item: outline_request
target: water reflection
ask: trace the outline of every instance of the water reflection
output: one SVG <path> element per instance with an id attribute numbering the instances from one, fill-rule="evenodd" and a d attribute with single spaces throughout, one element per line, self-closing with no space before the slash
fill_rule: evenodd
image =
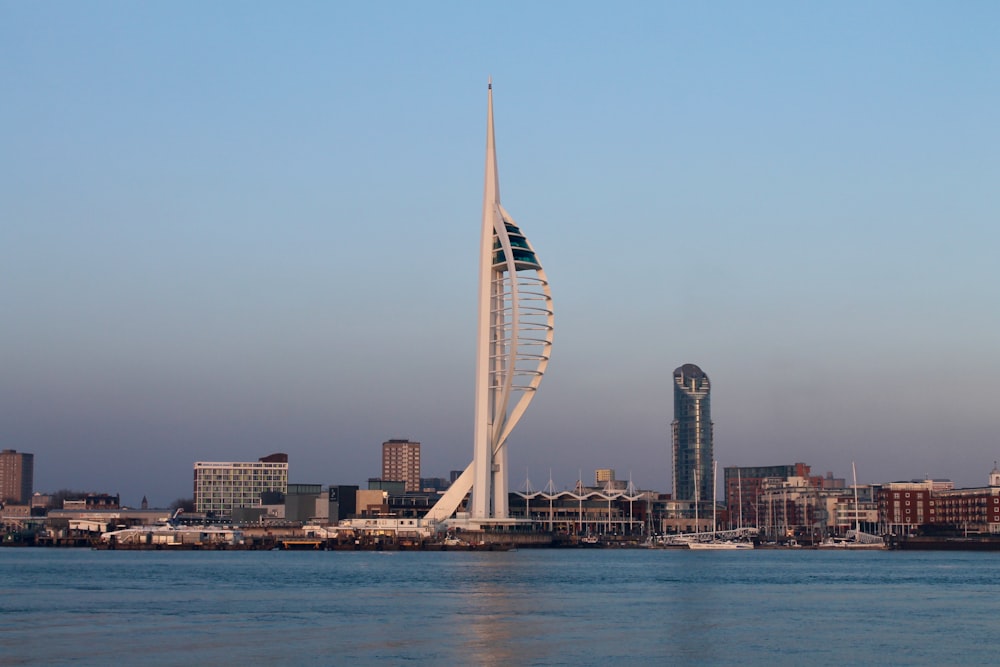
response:
<path id="1" fill-rule="evenodd" d="M 519 566 L 522 570 L 526 567 L 513 553 L 481 554 L 481 560 L 472 564 L 471 580 L 466 591 L 468 603 L 463 609 L 462 618 L 457 619 L 457 631 L 460 635 L 461 651 L 472 663 L 484 665 L 507 665 L 537 663 L 547 658 L 544 642 L 531 641 L 540 634 L 544 634 L 546 624 L 532 609 L 532 596 L 524 592 L 517 584 Z M 531 644 L 536 648 L 529 653 L 525 648 Z"/>
<path id="2" fill-rule="evenodd" d="M 715 563 L 716 554 L 677 554 L 684 562 L 676 564 L 687 573 L 682 581 L 676 582 L 664 591 L 670 594 L 663 600 L 664 616 L 664 654 L 684 661 L 701 664 L 718 662 L 720 658 L 719 646 L 725 641 L 725 632 L 718 627 L 720 619 L 724 617 L 721 607 L 726 602 L 718 584 L 718 578 L 714 576 L 717 567 L 731 567 L 732 563 Z"/>

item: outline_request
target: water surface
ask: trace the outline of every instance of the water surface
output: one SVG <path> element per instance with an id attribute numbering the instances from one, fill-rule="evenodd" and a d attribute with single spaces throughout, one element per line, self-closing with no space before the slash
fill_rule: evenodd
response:
<path id="1" fill-rule="evenodd" d="M 995 664 L 1000 638 L 1000 553 L 776 551 L 690 552 L 675 550 L 523 550 L 512 552 L 149 552 L 6 548 L 0 551 L 0 664 L 286 664 L 290 665 L 397 664 L 455 665 L 729 664 Z"/>

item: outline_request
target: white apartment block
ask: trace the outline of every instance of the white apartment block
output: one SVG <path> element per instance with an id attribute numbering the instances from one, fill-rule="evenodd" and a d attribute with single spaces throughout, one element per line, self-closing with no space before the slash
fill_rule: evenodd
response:
<path id="1" fill-rule="evenodd" d="M 286 493 L 288 482 L 288 464 L 286 455 L 272 455 L 253 462 L 194 462 L 194 489 L 195 507 L 197 512 L 213 512 L 218 516 L 229 516 L 234 508 L 261 507 L 261 493 L 268 492 Z"/>

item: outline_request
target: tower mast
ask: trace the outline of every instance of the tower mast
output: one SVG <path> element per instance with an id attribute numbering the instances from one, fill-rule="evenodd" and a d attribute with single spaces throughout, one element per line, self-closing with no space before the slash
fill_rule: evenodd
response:
<path id="1" fill-rule="evenodd" d="M 471 518 L 507 518 L 505 450 L 500 460 L 496 462 L 492 446 L 496 407 L 491 400 L 496 364 L 499 360 L 493 353 L 497 321 L 496 278 L 492 263 L 493 248 L 499 201 L 499 186 L 494 131 L 492 81 L 491 76 L 488 83 L 487 127 L 478 291 L 478 318 L 476 351 L 473 466 L 474 474 L 470 512 Z M 490 490 L 498 486 L 503 486 L 503 498 L 498 500 Z"/>

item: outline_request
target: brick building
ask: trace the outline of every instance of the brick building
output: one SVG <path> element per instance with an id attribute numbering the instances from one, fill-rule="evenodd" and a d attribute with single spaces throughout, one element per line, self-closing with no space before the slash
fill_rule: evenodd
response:
<path id="1" fill-rule="evenodd" d="M 5 449 L 0 452 L 0 503 L 9 503 L 21 505 L 26 505 L 30 504 L 33 492 L 33 454 L 20 452 L 13 449 Z"/>
<path id="2" fill-rule="evenodd" d="M 420 480 L 421 476 L 420 443 L 410 441 L 406 439 L 390 439 L 382 444 L 382 474 L 381 479 L 387 481 L 402 481 L 406 492 L 421 492 Z"/>
<path id="3" fill-rule="evenodd" d="M 921 529 L 961 531 L 967 533 L 979 533 L 1000 534 L 1000 471 L 995 467 L 989 475 L 989 486 L 963 489 L 954 489 L 950 483 L 943 480 L 928 480 L 887 484 L 882 490 L 879 497 L 879 508 L 880 520 L 889 532 L 900 534 L 912 533 Z"/>

